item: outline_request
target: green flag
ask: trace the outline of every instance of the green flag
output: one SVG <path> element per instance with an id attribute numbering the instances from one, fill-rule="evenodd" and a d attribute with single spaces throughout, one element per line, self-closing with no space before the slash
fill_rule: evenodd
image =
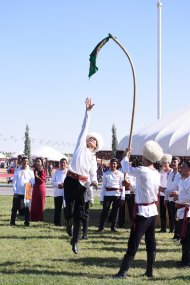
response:
<path id="1" fill-rule="evenodd" d="M 98 44 L 94 49 L 90 55 L 90 60 L 89 58 L 90 64 L 89 73 L 88 77 L 90 78 L 93 74 L 97 72 L 98 68 L 96 65 L 96 59 L 99 52 L 101 48 L 105 45 L 108 40 L 109 40 L 110 36 L 108 36 L 99 43 Z"/>

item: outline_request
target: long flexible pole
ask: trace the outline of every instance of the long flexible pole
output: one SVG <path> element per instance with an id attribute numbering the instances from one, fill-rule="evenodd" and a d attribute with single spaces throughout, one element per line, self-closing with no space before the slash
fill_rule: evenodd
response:
<path id="1" fill-rule="evenodd" d="M 126 55 L 128 59 L 132 70 L 133 80 L 133 105 L 132 109 L 131 122 L 130 133 L 129 137 L 128 148 L 131 148 L 132 141 L 132 137 L 134 121 L 135 112 L 136 100 L 136 78 L 135 73 L 134 66 L 130 57 L 127 51 L 124 47 L 117 39 L 117 38 L 110 34 L 109 33 L 109 37 L 113 39 L 120 47 Z"/>

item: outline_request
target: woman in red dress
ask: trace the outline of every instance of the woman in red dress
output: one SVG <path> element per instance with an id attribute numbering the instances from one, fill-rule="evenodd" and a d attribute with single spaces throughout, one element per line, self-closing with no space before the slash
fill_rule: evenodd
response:
<path id="1" fill-rule="evenodd" d="M 35 183 L 33 187 L 32 198 L 31 208 L 30 217 L 31 221 L 43 221 L 44 208 L 46 195 L 46 172 L 43 166 L 43 159 L 39 157 L 39 158 L 36 159 L 35 164 L 34 172 L 35 178 Z"/>

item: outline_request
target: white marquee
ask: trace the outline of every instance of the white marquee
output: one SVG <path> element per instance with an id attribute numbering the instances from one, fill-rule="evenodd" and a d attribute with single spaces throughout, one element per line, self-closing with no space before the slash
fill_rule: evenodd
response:
<path id="1" fill-rule="evenodd" d="M 169 153 L 173 155 L 184 156 L 190 156 L 190 107 L 174 114 L 168 116 L 157 121 L 149 126 L 138 132 L 133 135 L 132 142 L 132 155 L 142 155 L 142 151 L 144 143 L 149 140 L 154 140 L 160 144 L 163 149 L 164 153 Z M 125 136 L 120 142 L 117 148 L 119 150 L 125 150 L 128 145 L 129 136 Z"/>

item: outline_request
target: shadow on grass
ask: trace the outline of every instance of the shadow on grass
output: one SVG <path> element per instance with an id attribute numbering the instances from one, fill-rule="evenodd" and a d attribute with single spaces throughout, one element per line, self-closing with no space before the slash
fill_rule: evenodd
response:
<path id="1" fill-rule="evenodd" d="M 62 271 L 58 271 L 52 270 L 51 266 L 35 265 L 40 269 L 32 269 L 34 268 L 29 269 L 27 268 L 23 269 L 19 269 L 19 262 L 11 262 L 7 261 L 9 262 L 0 263 L 1 269 L 1 274 L 12 275 L 12 274 L 17 275 L 21 274 L 42 275 L 47 275 L 66 276 L 75 278 L 76 277 L 94 279 L 103 279 L 112 278 L 113 275 L 106 274 L 102 275 L 91 272 L 84 272 L 68 271 L 64 270 Z M 101 267 L 103 266 L 107 268 L 112 268 L 117 272 L 120 265 L 121 261 L 115 258 L 109 258 L 109 260 L 106 258 L 92 258 L 84 258 L 70 259 L 66 262 L 71 262 L 75 264 L 78 263 L 82 264 L 85 266 L 94 266 Z M 183 275 L 179 274 L 176 276 L 157 276 L 150 280 L 151 281 L 174 280 L 172 281 L 178 280 L 182 280 L 185 282 L 190 280 L 190 275 Z M 146 262 L 142 260 L 135 260 L 131 268 L 138 268 L 136 267 L 145 268 L 146 266 Z M 172 266 L 174 261 L 166 261 L 162 262 L 156 262 L 154 268 L 157 269 L 159 268 L 158 264 L 165 268 L 170 268 L 167 263 L 171 263 Z M 16 265 L 17 270 L 9 270 L 7 266 L 13 266 Z M 66 261 L 61 259 L 53 259 L 52 262 Z M 148 279 L 141 275 L 137 276 L 137 278 Z M 129 278 L 134 276 L 130 275 L 130 270 L 129 269 Z M 183 283 L 186 284 L 188 283 Z"/>

